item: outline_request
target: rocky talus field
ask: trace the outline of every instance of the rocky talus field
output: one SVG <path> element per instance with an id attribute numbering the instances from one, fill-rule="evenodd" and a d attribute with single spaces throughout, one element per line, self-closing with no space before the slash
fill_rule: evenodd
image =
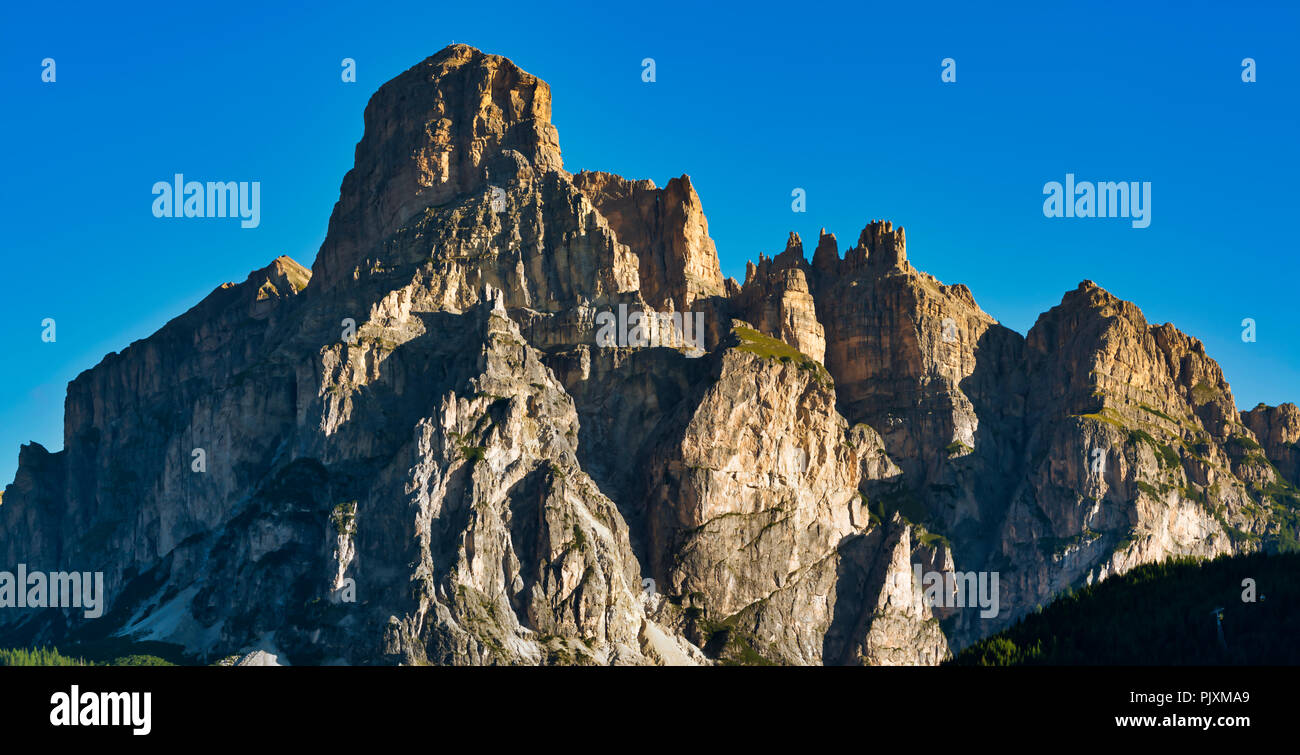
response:
<path id="1" fill-rule="evenodd" d="M 1199 341 L 1084 280 L 1021 337 L 983 311 L 965 285 L 943 283 L 910 264 L 903 228 L 873 220 L 854 238 L 787 239 L 784 252 L 749 263 L 743 283 L 723 277 L 700 198 L 687 175 L 666 184 L 564 169 L 548 85 L 503 58 L 454 44 L 382 86 L 364 110 L 365 129 L 312 269 L 281 256 L 74 379 L 66 391 L 64 451 L 28 444 L 0 505 L 0 565 L 103 572 L 108 603 L 101 619 L 58 609 L 0 613 L 0 647 L 30 647 L 88 635 L 172 643 L 203 663 L 242 654 L 283 664 L 936 664 L 1075 587 L 1166 558 L 1293 549 L 1300 520 L 1300 412 L 1292 403 L 1239 413 L 1223 373 Z M 597 337 L 602 314 L 652 310 L 702 323 L 696 343 L 614 344 Z M 989 572 L 999 577 L 998 613 L 928 603 L 913 567 L 929 572 Z"/>

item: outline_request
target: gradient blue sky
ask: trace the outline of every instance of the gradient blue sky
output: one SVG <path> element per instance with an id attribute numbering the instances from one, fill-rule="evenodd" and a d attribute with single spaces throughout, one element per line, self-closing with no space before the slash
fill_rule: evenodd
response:
<path id="1" fill-rule="evenodd" d="M 281 253 L 311 266 L 361 130 L 363 107 L 376 87 L 454 40 L 507 56 L 550 83 L 566 168 L 603 170 L 662 183 L 688 172 L 700 192 L 725 273 L 742 279 L 745 260 L 780 251 L 791 229 L 810 241 L 824 225 L 847 247 L 867 220 L 881 217 L 906 226 L 912 263 L 948 283 L 966 283 L 986 311 L 1020 333 L 1085 278 L 1139 304 L 1153 323 L 1169 321 L 1202 340 L 1223 367 L 1240 407 L 1300 400 L 1297 211 L 1300 12 L 1293 3 L 1028 3 L 989 8 L 983 3 L 783 4 L 582 4 L 555 8 L 499 2 L 316 3 L 283 10 L 229 3 L 163 3 L 125 15 L 118 9 L 23 3 L 7 9 L 0 37 L 1 134 L 8 154 L 0 194 L 4 238 L 0 346 L 0 486 L 12 479 L 20 442 L 61 449 L 63 397 L 68 380 L 184 311 L 224 281 L 240 281 Z M 230 220 L 159 220 L 151 217 L 151 185 L 180 171 L 195 180 L 261 180 L 262 226 L 246 231 Z M 1152 224 L 1138 231 L 1122 220 L 1046 220 L 1042 186 L 1070 171 L 1084 179 L 1152 181 Z M 358 83 L 340 82 L 340 59 L 357 60 Z M 940 60 L 957 59 L 957 83 L 940 83 Z M 42 343 L 40 322 L 56 317 L 58 342 Z M 1243 57 L 1257 59 L 1258 82 L 1241 82 Z M 44 57 L 57 60 L 57 83 L 39 81 Z M 1257 319 L 1258 342 L 1242 343 L 1240 322 Z M 807 190 L 807 213 L 791 212 L 792 188 Z M 640 81 L 644 57 L 657 60 L 657 82 Z"/>

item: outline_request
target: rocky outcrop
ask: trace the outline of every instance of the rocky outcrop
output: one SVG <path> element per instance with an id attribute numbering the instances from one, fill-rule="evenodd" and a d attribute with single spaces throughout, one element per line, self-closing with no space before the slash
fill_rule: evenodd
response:
<path id="1" fill-rule="evenodd" d="M 619 240 L 638 254 L 640 293 L 647 304 L 657 310 L 671 309 L 688 310 L 699 300 L 724 295 L 724 284 L 715 245 L 709 235 L 701 201 L 688 176 L 671 179 L 663 190 L 657 189 L 651 180 L 631 181 L 609 173 L 585 171 L 574 176 L 574 185 L 588 197 L 599 212 L 611 224 Z"/>
<path id="2" fill-rule="evenodd" d="M 1262 448 L 1263 453 L 1276 467 L 1287 480 L 1296 485 L 1300 485 L 1300 410 L 1294 403 L 1284 403 L 1274 408 L 1261 404 L 1248 412 L 1241 413 L 1241 422 L 1251 431 Z"/>
<path id="3" fill-rule="evenodd" d="M 714 615 L 730 616 L 785 586 L 789 579 L 830 554 L 844 538 L 865 528 L 867 515 L 857 491 L 860 471 L 859 451 L 846 443 L 847 424 L 834 409 L 834 390 L 820 372 L 764 356 L 756 342 L 739 336 L 716 356 L 716 375 L 699 395 L 679 404 L 674 428 L 648 465 L 646 505 L 654 573 L 673 594 L 708 596 L 696 603 Z"/>
<path id="4" fill-rule="evenodd" d="M 0 612 L 0 638 L 11 645 L 114 636 L 174 643 L 199 658 L 299 664 L 934 664 L 1069 587 L 1175 554 L 1200 556 L 1292 546 L 1300 502 L 1295 489 L 1300 419 L 1293 404 L 1237 414 L 1227 381 L 1199 342 L 1085 281 L 1021 338 L 984 313 L 964 285 L 946 285 L 911 266 L 902 229 L 876 220 L 841 257 L 834 236 L 823 232 L 809 263 L 795 234 L 780 254 L 749 265 L 743 286 L 723 277 L 698 194 L 686 175 L 662 187 L 605 173 L 564 171 L 546 85 L 505 59 L 455 44 L 384 85 L 366 108 L 364 133 L 312 271 L 282 257 L 239 284 L 226 284 L 152 336 L 108 357 L 68 386 L 64 451 L 24 445 L 16 478 L 0 499 L 0 557 L 35 568 L 104 571 L 108 610 L 99 620 L 62 608 Z M 933 603 L 914 569 L 949 580 L 995 571 L 1002 579 L 996 607 Z"/>
<path id="5" fill-rule="evenodd" d="M 773 258 L 765 258 L 761 253 L 757 264 L 747 264 L 746 280 L 735 300 L 735 308 L 745 320 L 753 324 L 759 331 L 784 341 L 818 362 L 825 362 L 826 341 L 824 328 L 818 319 L 816 304 L 811 292 L 807 267 L 803 254 L 802 243 L 797 234 L 791 233 L 785 251 Z"/>
<path id="6" fill-rule="evenodd" d="M 452 45 L 382 86 L 366 106 L 364 135 L 356 150 L 356 163 L 344 178 L 340 198 L 330 219 L 329 231 L 312 270 L 323 293 L 357 277 L 368 266 L 374 247 L 427 209 L 482 192 L 500 197 L 489 189 L 517 178 L 511 169 L 514 156 L 531 167 L 530 174 L 540 176 L 563 169 L 556 128 L 550 123 L 551 99 L 549 86 L 503 57 L 485 54 L 466 45 Z"/>

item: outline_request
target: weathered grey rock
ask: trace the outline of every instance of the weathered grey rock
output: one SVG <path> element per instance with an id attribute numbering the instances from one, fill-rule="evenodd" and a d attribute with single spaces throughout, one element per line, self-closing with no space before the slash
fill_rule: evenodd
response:
<path id="1" fill-rule="evenodd" d="M 0 641 L 27 645 L 106 633 L 175 643 L 202 657 L 288 664 L 933 664 L 1070 587 L 1172 555 L 1206 555 L 1275 547 L 1295 507 L 1300 416 L 1292 404 L 1237 414 L 1226 379 L 1200 343 L 1085 281 L 1022 338 L 982 312 L 965 286 L 944 284 L 911 266 L 902 229 L 873 221 L 841 260 L 834 237 L 823 232 L 810 265 L 793 234 L 784 252 L 751 265 L 743 285 L 722 277 L 700 198 L 685 175 L 666 185 L 562 168 L 547 85 L 502 58 L 455 44 L 384 85 L 366 108 L 366 129 L 311 272 L 285 257 L 214 293 L 150 337 L 106 358 L 68 386 L 63 452 L 24 445 L 15 479 L 0 500 L 0 558 L 35 569 L 104 571 L 109 611 L 100 620 L 63 610 L 0 611 Z M 701 318 L 700 349 L 677 343 L 596 343 L 597 319 L 606 313 L 655 311 Z M 912 567 L 941 574 L 999 572 L 999 613 L 982 619 L 977 607 L 927 604 Z"/>

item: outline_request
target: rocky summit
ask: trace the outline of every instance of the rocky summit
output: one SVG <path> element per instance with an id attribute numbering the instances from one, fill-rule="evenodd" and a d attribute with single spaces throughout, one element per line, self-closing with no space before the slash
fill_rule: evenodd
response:
<path id="1" fill-rule="evenodd" d="M 205 663 L 242 654 L 250 664 L 935 664 L 1072 588 L 1168 557 L 1292 549 L 1300 519 L 1300 411 L 1290 404 L 1238 413 L 1224 374 L 1198 341 L 1085 280 L 1021 337 L 984 312 L 964 285 L 947 285 L 911 266 L 903 228 L 872 220 L 848 248 L 823 231 L 810 256 L 793 233 L 782 253 L 749 263 L 743 283 L 723 277 L 699 196 L 687 175 L 666 184 L 564 169 L 547 84 L 503 58 L 454 44 L 382 86 L 365 109 L 365 130 L 311 270 L 283 256 L 77 377 L 67 389 L 63 451 L 27 445 L 0 505 L 0 569 L 103 572 L 106 609 L 98 619 L 64 607 L 0 611 L 0 645 L 31 645 L 87 637 L 172 643 Z M 597 318 L 610 312 L 620 338 L 597 339 Z"/>

